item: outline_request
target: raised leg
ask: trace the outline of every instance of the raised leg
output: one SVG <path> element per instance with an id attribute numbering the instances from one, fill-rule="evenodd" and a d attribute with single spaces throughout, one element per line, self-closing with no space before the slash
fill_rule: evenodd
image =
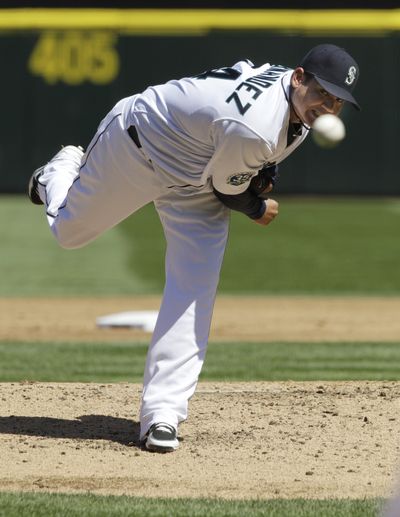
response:
<path id="1" fill-rule="evenodd" d="M 163 192 L 163 187 L 153 168 L 141 151 L 130 138 L 123 126 L 123 118 L 118 110 L 114 109 L 104 120 L 84 155 L 75 147 L 69 146 L 59 152 L 45 167 L 39 179 L 39 198 L 45 203 L 47 216 L 50 227 L 59 244 L 65 248 L 77 248 L 83 246 L 94 239 L 106 230 L 112 227 L 146 204 L 152 201 Z"/>

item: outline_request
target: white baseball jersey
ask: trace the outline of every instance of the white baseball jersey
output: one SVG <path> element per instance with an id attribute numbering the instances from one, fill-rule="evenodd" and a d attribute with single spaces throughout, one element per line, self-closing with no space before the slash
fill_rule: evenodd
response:
<path id="1" fill-rule="evenodd" d="M 125 126 L 136 125 L 143 148 L 155 167 L 171 177 L 171 184 L 201 186 L 210 185 L 209 178 L 217 190 L 225 194 L 238 194 L 247 189 L 250 180 L 266 163 L 279 163 L 285 158 L 303 141 L 307 134 L 306 130 L 287 147 L 287 139 L 290 111 L 288 100 L 292 70 L 285 67 L 265 64 L 255 69 L 249 61 L 240 61 L 232 67 L 208 71 L 198 76 L 169 81 L 165 84 L 147 88 L 142 94 L 124 100 Z"/>

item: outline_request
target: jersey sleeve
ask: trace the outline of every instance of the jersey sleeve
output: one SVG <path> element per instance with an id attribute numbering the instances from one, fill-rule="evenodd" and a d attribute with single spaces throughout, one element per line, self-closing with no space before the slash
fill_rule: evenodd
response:
<path id="1" fill-rule="evenodd" d="M 223 194 L 233 195 L 242 193 L 247 189 L 253 176 L 257 174 L 259 169 L 268 161 L 268 157 L 271 153 L 267 145 L 259 136 L 254 133 L 245 125 L 233 120 L 219 120 L 214 123 L 212 136 L 215 148 L 213 155 L 207 166 L 207 176 L 211 177 L 212 182 L 214 189 Z"/>

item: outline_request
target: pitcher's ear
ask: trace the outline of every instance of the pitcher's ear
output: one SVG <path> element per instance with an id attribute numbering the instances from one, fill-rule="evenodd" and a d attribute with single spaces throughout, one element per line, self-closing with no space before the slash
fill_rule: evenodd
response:
<path id="1" fill-rule="evenodd" d="M 300 86 L 304 81 L 305 77 L 305 72 L 303 68 L 301 67 L 296 67 L 293 72 L 291 78 L 291 83 L 292 87 L 296 88 Z"/>

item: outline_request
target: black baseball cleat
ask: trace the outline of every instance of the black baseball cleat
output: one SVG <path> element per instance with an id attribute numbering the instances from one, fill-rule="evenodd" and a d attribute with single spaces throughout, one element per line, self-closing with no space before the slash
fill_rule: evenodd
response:
<path id="1" fill-rule="evenodd" d="M 169 424 L 160 422 L 162 423 L 156 423 L 151 426 L 143 442 L 145 448 L 151 451 L 157 452 L 161 453 L 172 452 L 179 447 L 179 442 L 177 438 L 177 432 L 175 428 Z"/>
<path id="2" fill-rule="evenodd" d="M 29 181 L 28 190 L 28 195 L 32 203 L 36 205 L 42 205 L 44 204 L 39 195 L 38 184 L 39 186 L 39 179 L 42 174 L 43 174 L 44 166 L 42 166 L 37 169 L 34 172 L 31 177 Z"/>

